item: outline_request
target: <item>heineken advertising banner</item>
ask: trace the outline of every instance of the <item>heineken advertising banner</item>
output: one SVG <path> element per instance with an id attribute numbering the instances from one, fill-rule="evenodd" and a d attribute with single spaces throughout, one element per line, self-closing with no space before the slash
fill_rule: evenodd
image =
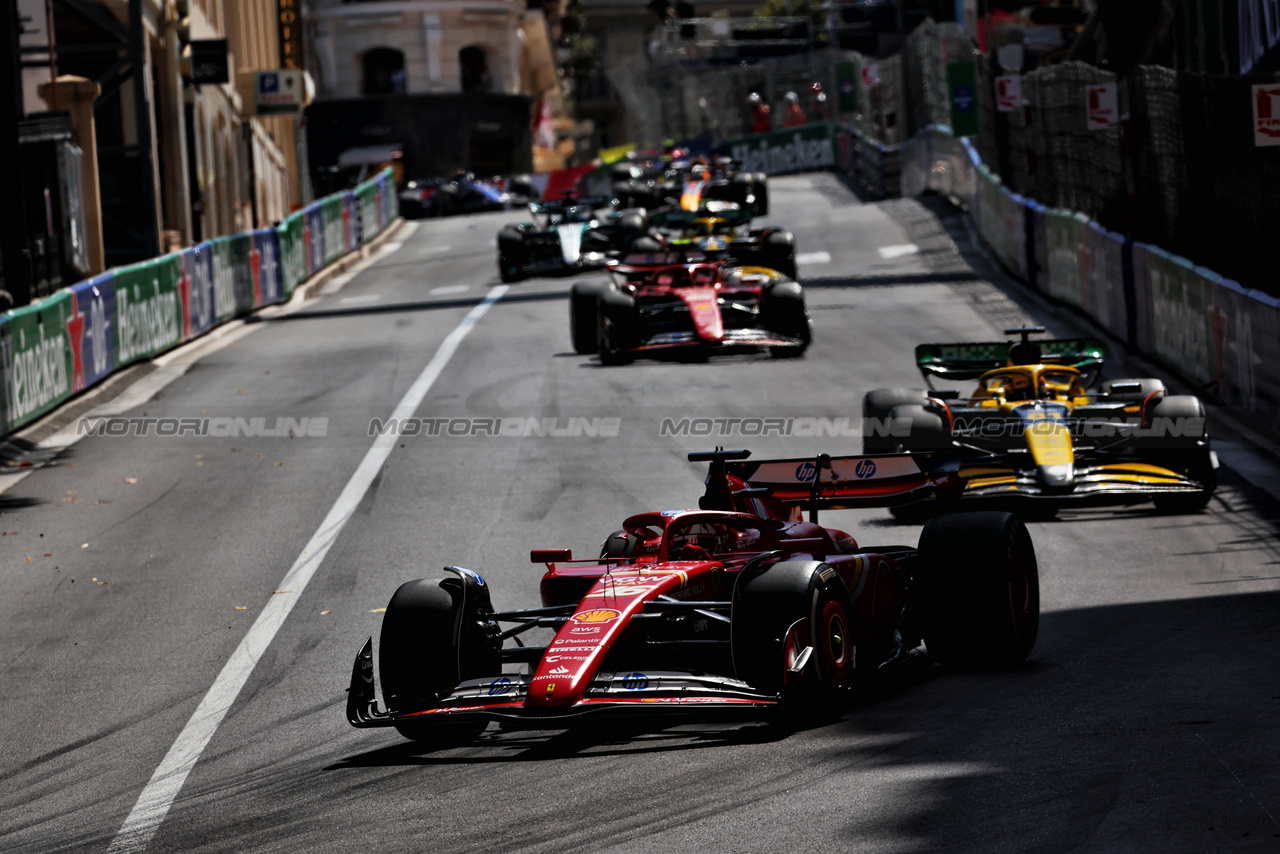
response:
<path id="1" fill-rule="evenodd" d="M 302 212 L 297 212 L 284 219 L 277 228 L 282 267 L 282 281 L 285 300 L 289 298 L 296 287 L 308 278 L 308 257 L 305 236 L 306 215 Z"/>
<path id="2" fill-rule="evenodd" d="M 735 160 L 743 164 L 744 171 L 776 175 L 835 169 L 838 165 L 836 137 L 840 129 L 839 124 L 827 122 L 809 124 L 791 129 L 733 139 L 721 144 L 717 150 L 727 153 Z"/>
<path id="3" fill-rule="evenodd" d="M 0 436 L 31 423 L 76 393 L 96 384 L 122 366 L 154 356 L 255 308 L 287 300 L 297 286 L 323 267 L 376 236 L 398 217 L 398 201 L 390 169 L 353 190 L 325 198 L 286 218 L 278 227 L 218 238 L 159 258 L 112 270 L 58 292 L 32 305 L 0 314 L 0 368 L 4 387 L 0 398 Z"/>
<path id="4" fill-rule="evenodd" d="M 176 253 L 156 260 L 133 265 L 115 270 L 116 324 L 116 350 L 118 367 L 162 352 L 181 342 L 184 323 L 177 285 L 181 259 Z"/>
<path id="5" fill-rule="evenodd" d="M 64 290 L 29 306 L 6 313 L 0 331 L 0 368 L 3 372 L 5 392 L 0 414 L 8 425 L 22 424 L 33 419 L 72 394 L 72 351 L 67 327 L 72 322 L 74 301 L 69 291 Z"/>
<path id="6" fill-rule="evenodd" d="M 1218 350 L 1215 344 L 1215 291 L 1221 276 L 1156 247 L 1136 242 L 1133 247 L 1134 285 L 1138 313 L 1137 334 L 1141 348 L 1190 379 L 1203 384 L 1215 379 L 1215 357 Z"/>

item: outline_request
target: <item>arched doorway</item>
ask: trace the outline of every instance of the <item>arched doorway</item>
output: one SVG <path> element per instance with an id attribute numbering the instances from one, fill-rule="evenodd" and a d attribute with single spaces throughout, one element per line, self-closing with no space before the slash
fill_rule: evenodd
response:
<path id="1" fill-rule="evenodd" d="M 406 90 L 405 59 L 401 51 L 390 48 L 375 48 L 366 52 L 362 58 L 363 76 L 363 94 L 368 95 L 395 94 L 404 94 Z"/>
<path id="2" fill-rule="evenodd" d="M 492 81 L 490 75 L 486 56 L 483 48 L 472 45 L 461 49 L 458 55 L 461 80 L 461 88 L 463 92 L 486 92 L 492 88 Z"/>

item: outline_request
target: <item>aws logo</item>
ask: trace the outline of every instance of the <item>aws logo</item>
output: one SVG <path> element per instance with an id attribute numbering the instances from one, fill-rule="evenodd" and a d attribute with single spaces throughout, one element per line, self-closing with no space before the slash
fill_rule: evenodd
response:
<path id="1" fill-rule="evenodd" d="M 573 615 L 571 619 L 575 622 L 583 624 L 594 624 L 611 622 L 621 616 L 619 611 L 611 609 L 593 609 L 593 610 L 581 612 Z"/>

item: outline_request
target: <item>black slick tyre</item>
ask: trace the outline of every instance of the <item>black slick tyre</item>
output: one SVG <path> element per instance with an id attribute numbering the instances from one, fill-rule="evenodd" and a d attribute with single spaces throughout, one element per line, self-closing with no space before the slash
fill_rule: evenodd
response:
<path id="1" fill-rule="evenodd" d="M 600 294 L 597 304 L 597 354 L 602 365 L 613 366 L 627 364 L 635 359 L 629 350 L 637 343 L 635 307 L 634 299 L 609 286 Z"/>
<path id="2" fill-rule="evenodd" d="M 920 630 L 929 654 L 942 664 L 964 669 L 994 669 L 1014 665 L 1026 659 L 1035 645 L 1039 618 L 1038 573 L 1034 548 L 1024 524 L 1009 513 L 989 511 L 938 516 L 927 523 L 921 534 L 916 566 L 912 575 L 912 594 L 920 620 Z"/>
<path id="3" fill-rule="evenodd" d="M 794 236 L 788 231 L 779 229 L 768 232 L 764 237 L 760 256 L 762 265 L 775 270 L 792 279 L 798 279 L 798 271 L 796 261 Z"/>
<path id="4" fill-rule="evenodd" d="M 569 320 L 572 344 L 576 354 L 589 355 L 597 352 L 597 305 L 600 295 L 608 286 L 608 282 L 579 282 L 572 285 L 570 296 L 570 315 Z"/>
<path id="5" fill-rule="evenodd" d="M 800 342 L 799 346 L 778 346 L 769 348 L 771 355 L 776 358 L 797 358 L 802 356 L 812 341 L 811 327 L 805 306 L 803 291 L 799 284 L 793 281 L 783 281 L 771 286 L 762 297 L 762 314 L 765 328 L 783 337 L 796 339 Z"/>
<path id="6" fill-rule="evenodd" d="M 459 620 L 459 611 L 463 606 L 462 582 L 457 579 L 430 580 L 419 579 L 402 584 L 394 594 L 385 611 L 379 642 L 379 673 L 388 708 L 393 711 L 428 708 L 450 693 L 462 679 L 475 677 L 501 669 L 497 647 L 482 634 L 475 618 Z M 472 740 L 485 728 L 485 722 L 440 721 L 396 724 L 396 729 L 406 738 L 444 746 Z"/>
<path id="7" fill-rule="evenodd" d="M 852 603 L 847 589 L 834 568 L 817 561 L 783 561 L 738 579 L 733 593 L 730 634 L 735 675 L 760 692 L 781 697 L 785 701 L 828 707 L 847 696 L 857 655 L 853 644 Z M 799 640 L 799 652 L 806 646 L 813 648 L 804 672 L 811 678 L 788 685 L 788 669 L 796 662 L 788 660 L 787 639 L 792 632 Z"/>
<path id="8" fill-rule="evenodd" d="M 523 269 L 527 255 L 523 232 L 513 226 L 501 230 L 497 236 L 498 250 L 498 265 L 501 282 L 510 283 L 518 281 L 524 277 Z"/>
<path id="9" fill-rule="evenodd" d="M 893 436 L 891 416 L 893 408 L 900 405 L 923 404 L 927 401 L 927 392 L 922 389 L 891 388 L 869 390 L 864 396 L 862 405 L 863 431 L 863 454 L 892 453 L 900 450 L 900 440 L 907 437 Z"/>

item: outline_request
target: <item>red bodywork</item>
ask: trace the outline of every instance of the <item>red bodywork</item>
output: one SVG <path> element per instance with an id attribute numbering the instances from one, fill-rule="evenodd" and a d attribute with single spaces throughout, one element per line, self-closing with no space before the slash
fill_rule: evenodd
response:
<path id="1" fill-rule="evenodd" d="M 610 263 L 609 268 L 619 279 L 619 290 L 634 299 L 638 309 L 655 318 L 641 321 L 640 344 L 628 350 L 638 352 L 687 347 L 731 347 L 735 345 L 783 347 L 800 345 L 797 340 L 780 336 L 759 326 L 753 317 L 726 324 L 724 307 L 759 307 L 765 289 L 777 274 L 762 268 L 735 268 L 725 261 L 695 260 L 706 257 L 700 252 L 663 252 L 628 256 L 624 264 Z M 659 314 L 664 304 L 678 304 L 687 312 L 692 323 L 692 335 L 686 330 L 663 330 Z"/>
<path id="2" fill-rule="evenodd" d="M 534 550 L 534 562 L 550 561 L 540 583 L 542 609 L 493 615 L 486 619 L 554 626 L 555 634 L 545 647 L 504 648 L 530 668 L 525 674 L 496 673 L 462 681 L 452 693 L 426 708 L 379 711 L 373 696 L 371 640 L 357 658 L 347 716 L 355 726 L 391 725 L 438 715 L 508 721 L 526 726 L 564 726 L 567 719 L 588 714 L 613 712 L 758 713 L 781 703 L 781 696 L 761 693 L 734 676 L 736 666 L 720 652 L 701 657 L 699 651 L 725 644 L 732 614 L 730 609 L 739 572 L 787 561 L 818 561 L 835 571 L 849 593 L 852 642 L 879 651 L 891 644 L 905 604 L 907 575 L 904 562 L 914 558 L 914 550 L 900 545 L 864 551 L 847 532 L 798 519 L 798 507 L 882 505 L 892 496 L 916 498 L 946 485 L 947 477 L 921 472 L 916 460 L 905 454 L 847 458 L 732 463 L 736 472 L 713 467 L 701 505 L 727 508 L 643 513 L 626 519 L 620 532 L 612 536 L 618 557 L 571 560 L 569 550 Z M 776 664 L 787 687 L 819 677 L 801 654 L 811 642 L 802 621 L 793 625 L 783 644 L 785 655 Z M 654 628 L 684 620 L 690 623 L 670 642 L 675 653 L 660 659 L 635 649 L 666 638 Z M 775 498 L 749 477 L 778 481 L 789 471 L 803 488 L 787 490 L 774 483 Z M 814 502 L 815 483 L 824 495 Z"/>

